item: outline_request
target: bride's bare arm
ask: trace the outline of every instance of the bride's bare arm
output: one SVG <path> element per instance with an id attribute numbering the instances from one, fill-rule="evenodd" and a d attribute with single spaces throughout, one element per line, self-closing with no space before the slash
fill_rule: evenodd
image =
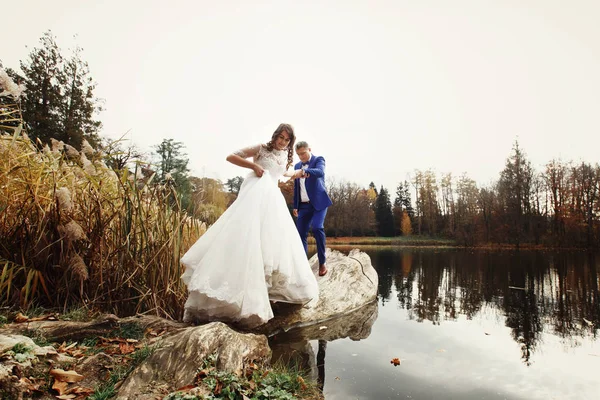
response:
<path id="1" fill-rule="evenodd" d="M 253 170 L 259 178 L 263 175 L 264 171 L 262 167 L 247 158 L 256 156 L 259 150 L 261 145 L 247 147 L 239 150 L 227 156 L 226 160 L 230 162 L 235 165 Z"/>

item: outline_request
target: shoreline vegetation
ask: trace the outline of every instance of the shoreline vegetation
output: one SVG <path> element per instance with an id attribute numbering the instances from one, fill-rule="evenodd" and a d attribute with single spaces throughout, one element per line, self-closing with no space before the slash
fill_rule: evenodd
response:
<path id="1" fill-rule="evenodd" d="M 139 322 L 133 317 L 119 319 L 114 316 L 98 314 L 83 308 L 72 310 L 62 314 L 41 308 L 32 308 L 25 314 L 0 310 L 0 331 L 12 335 L 24 335 L 23 341 L 17 343 L 7 352 L 3 354 L 3 361 L 17 365 L 23 376 L 14 386 L 0 384 L 0 399 L 31 398 L 60 397 L 74 399 L 108 400 L 114 397 L 125 380 L 156 351 L 160 349 L 163 338 L 180 330 L 181 323 L 174 323 L 165 319 L 150 317 Z M 212 353 L 200 361 L 201 367 L 193 383 L 172 392 L 157 390 L 165 400 L 186 400 L 248 398 L 259 400 L 322 400 L 323 396 L 318 387 L 306 371 L 279 363 L 251 363 L 239 374 L 218 369 L 218 355 Z M 48 357 L 48 345 L 64 360 L 51 362 Z M 7 340 L 13 340 L 19 336 L 12 336 Z"/>

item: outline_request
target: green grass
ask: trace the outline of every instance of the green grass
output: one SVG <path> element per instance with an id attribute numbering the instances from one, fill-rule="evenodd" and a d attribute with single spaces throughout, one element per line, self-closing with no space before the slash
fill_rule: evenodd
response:
<path id="1" fill-rule="evenodd" d="M 158 345 L 152 346 L 146 346 L 138 350 L 131 355 L 132 362 L 128 365 L 121 365 L 112 370 L 107 381 L 98 386 L 93 394 L 87 399 L 92 400 L 107 400 L 113 397 L 116 393 L 115 385 L 126 378 L 130 373 L 153 353 L 158 347 Z"/>
<path id="2" fill-rule="evenodd" d="M 74 321 L 81 322 L 88 321 L 93 319 L 93 315 L 88 308 L 84 307 L 75 307 L 60 315 L 60 320 L 69 321 Z"/>
<path id="3" fill-rule="evenodd" d="M 36 345 L 40 346 L 41 347 L 47 346 L 51 344 L 52 343 L 48 341 L 44 335 L 43 331 L 40 329 L 28 329 L 22 333 L 26 336 L 32 339 Z"/>
<path id="4" fill-rule="evenodd" d="M 200 384 L 212 393 L 204 399 L 220 399 L 227 400 L 246 398 L 254 400 L 281 400 L 312 399 L 321 398 L 315 384 L 306 383 L 305 378 L 299 370 L 277 366 L 269 370 L 261 368 L 255 368 L 241 376 L 225 371 L 220 371 L 215 368 L 216 362 L 216 355 L 211 355 L 204 360 L 199 372 L 198 377 Z M 202 398 L 183 392 L 174 392 L 165 397 L 164 400 L 193 400 Z"/>
<path id="5" fill-rule="evenodd" d="M 139 340 L 144 338 L 144 329 L 139 323 L 135 322 L 128 322 L 120 324 L 120 325 L 116 334 L 120 337 L 126 339 L 134 339 Z"/>
<path id="6" fill-rule="evenodd" d="M 30 353 L 32 349 L 24 344 L 25 343 L 16 343 L 11 350 L 16 354 L 21 354 Z"/>

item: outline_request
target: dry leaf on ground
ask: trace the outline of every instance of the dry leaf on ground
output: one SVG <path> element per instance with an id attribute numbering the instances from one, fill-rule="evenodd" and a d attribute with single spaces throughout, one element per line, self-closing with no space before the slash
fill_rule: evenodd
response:
<path id="1" fill-rule="evenodd" d="M 73 370 L 65 371 L 62 369 L 53 369 L 48 372 L 57 380 L 70 383 L 74 383 L 83 380 L 84 376 L 79 374 Z"/>
<path id="2" fill-rule="evenodd" d="M 127 343 L 119 343 L 119 349 L 121 354 L 129 354 L 134 352 L 135 351 L 135 347 L 133 344 Z"/>
<path id="3" fill-rule="evenodd" d="M 19 312 L 15 317 L 14 322 L 16 323 L 20 323 L 29 321 L 29 320 L 28 316 L 24 315 L 23 314 Z"/>
<path id="4" fill-rule="evenodd" d="M 392 364 L 395 366 L 401 365 L 399 364 L 401 363 L 399 358 L 394 358 L 389 362 Z"/>
<path id="5" fill-rule="evenodd" d="M 53 385 L 52 384 L 52 389 L 56 391 L 60 395 L 62 395 L 66 393 L 68 384 L 67 382 L 61 381 L 55 379 Z"/>

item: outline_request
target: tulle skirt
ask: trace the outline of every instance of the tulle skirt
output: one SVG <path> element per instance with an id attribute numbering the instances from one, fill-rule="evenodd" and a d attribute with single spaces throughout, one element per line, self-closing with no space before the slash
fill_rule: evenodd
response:
<path id="1" fill-rule="evenodd" d="M 182 278 L 190 293 L 185 305 L 184 321 L 212 321 L 216 320 L 238 322 L 250 327 L 264 323 L 273 317 L 270 301 L 280 301 L 292 303 L 305 303 L 318 297 L 318 284 L 309 264 L 297 230 L 276 180 L 266 172 L 261 179 L 252 173 L 244 181 L 237 199 L 188 251 L 180 260 L 186 268 Z"/>

